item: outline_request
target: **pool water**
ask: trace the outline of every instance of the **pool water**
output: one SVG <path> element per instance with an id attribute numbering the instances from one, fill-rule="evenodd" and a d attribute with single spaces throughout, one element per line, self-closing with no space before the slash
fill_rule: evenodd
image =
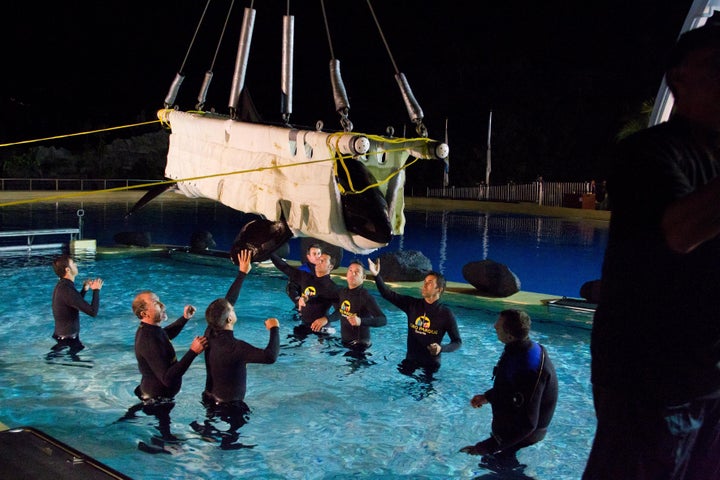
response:
<path id="1" fill-rule="evenodd" d="M 378 302 L 388 316 L 388 325 L 373 330 L 373 345 L 365 362 L 345 356 L 335 339 L 320 341 L 313 336 L 298 344 L 287 337 L 295 323 L 285 290 L 285 277 L 271 267 L 256 266 L 247 278 L 236 307 L 239 319 L 234 335 L 260 347 L 266 346 L 268 335 L 263 323 L 268 316 L 280 318 L 282 351 L 275 365 L 249 365 L 247 403 L 252 410 L 249 422 L 240 429 L 240 443 L 255 447 L 228 451 L 196 433 L 189 425 L 206 417 L 199 399 L 205 383 L 204 358 L 198 357 L 185 375 L 172 415 L 171 431 L 182 440 L 171 448 L 172 454 L 149 454 L 138 450 L 138 442 L 150 443 L 158 420 L 140 413 L 135 420 L 116 422 L 137 401 L 133 391 L 140 379 L 133 350 L 134 334 L 138 323 L 129 306 L 137 291 L 152 288 L 167 306 L 170 320 L 180 316 L 184 304 L 195 304 L 199 311 L 173 343 L 180 356 L 205 327 L 202 313 L 209 302 L 224 295 L 235 274 L 235 266 L 203 266 L 160 257 L 103 258 L 80 260 L 78 282 L 87 277 L 104 277 L 99 317 L 92 319 L 81 314 L 81 338 L 87 347 L 79 356 L 94 363 L 92 368 L 46 364 L 43 358 L 53 344 L 50 300 L 55 281 L 48 256 L 16 256 L 0 257 L 0 399 L 0 421 L 12 427 L 33 426 L 135 479 L 226 479 L 235 478 L 280 479 L 385 478 L 502 478 L 478 467 L 479 458 L 457 453 L 460 448 L 488 437 L 491 418 L 490 408 L 471 409 L 468 399 L 490 387 L 492 369 L 503 350 L 492 327 L 499 311 L 510 306 L 498 301 L 474 299 L 465 306 L 453 306 L 463 340 L 462 349 L 443 355 L 443 366 L 431 382 L 402 375 L 395 368 L 405 354 L 406 316 L 379 297 Z M 580 478 L 595 428 L 589 377 L 589 331 L 572 320 L 587 320 L 587 314 L 566 312 L 557 315 L 537 306 L 529 312 L 534 320 L 531 336 L 545 345 L 557 369 L 561 396 L 547 439 L 518 453 L 528 478 L 559 480 Z M 373 283 L 365 284 L 376 295 Z"/>
<path id="2" fill-rule="evenodd" d="M 490 259 L 507 265 L 519 277 L 521 290 L 577 298 L 584 282 L 600 278 L 601 264 L 607 240 L 608 222 L 499 213 L 475 212 L 439 212 L 405 211 L 407 220 L 404 235 L 394 237 L 389 245 L 372 254 L 372 258 L 389 251 L 412 250 L 420 251 L 429 258 L 434 269 L 441 272 L 451 281 L 465 282 L 461 267 L 472 261 Z M 132 216 L 125 218 L 135 202 L 88 203 L 67 201 L 54 204 L 43 203 L 29 204 L 0 208 L 0 229 L 61 228 L 78 226 L 77 211 L 82 209 L 84 238 L 97 239 L 98 246 L 114 245 L 113 235 L 120 232 L 135 231 L 148 232 L 155 244 L 188 245 L 193 231 L 208 230 L 217 242 L 217 249 L 228 251 L 241 227 L 252 217 L 209 200 L 191 200 L 171 193 L 172 201 L 160 197 Z M 299 239 L 291 239 L 290 244 L 291 257 L 298 260 L 302 256 Z M 365 264 L 367 256 L 358 256 L 345 251 L 342 266 L 357 258 Z M 0 245 L 11 240 L 0 239 Z"/>

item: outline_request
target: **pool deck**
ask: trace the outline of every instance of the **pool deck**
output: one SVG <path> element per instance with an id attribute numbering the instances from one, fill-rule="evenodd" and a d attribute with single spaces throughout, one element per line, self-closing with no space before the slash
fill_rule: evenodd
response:
<path id="1" fill-rule="evenodd" d="M 453 211 L 484 211 L 535 215 L 566 218 L 603 222 L 609 222 L 610 211 L 543 206 L 532 203 L 512 203 L 416 197 L 405 197 L 406 210 Z M 146 192 L 133 190 L 130 191 L 0 191 L 0 207 L 28 203 L 87 202 L 105 203 L 110 201 L 135 202 Z M 548 308 L 548 301 L 562 297 L 557 295 L 521 291 L 508 297 L 496 298 L 480 295 L 475 288 L 466 283 L 456 282 L 448 282 L 443 301 L 449 304 L 485 308 L 492 305 L 496 308 L 512 308 L 512 306 Z M 110 247 L 98 246 L 98 256 L 158 254 L 167 250 L 166 246 L 151 247 L 146 249 L 138 247 Z M 418 294 L 422 282 L 386 282 L 403 293 Z M 212 201 L 205 199 L 189 199 L 170 190 L 157 198 L 165 202 Z M 345 269 L 341 267 L 334 270 L 333 274 L 341 283 L 344 278 Z M 273 268 L 269 262 L 258 266 Z M 233 267 L 232 263 L 228 262 L 228 267 Z"/>

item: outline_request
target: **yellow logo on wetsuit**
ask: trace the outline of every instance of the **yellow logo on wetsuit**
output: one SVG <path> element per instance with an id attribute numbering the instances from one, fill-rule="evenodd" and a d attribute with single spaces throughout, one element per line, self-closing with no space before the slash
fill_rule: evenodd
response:
<path id="1" fill-rule="evenodd" d="M 348 317 L 354 315 L 351 310 L 351 305 L 349 300 L 344 300 L 340 306 L 339 308 L 340 312 L 343 317 Z"/>
<path id="2" fill-rule="evenodd" d="M 316 290 L 314 286 L 307 286 L 303 293 L 308 298 L 316 295 Z"/>
<path id="3" fill-rule="evenodd" d="M 430 334 L 437 335 L 439 331 L 431 329 L 431 322 L 429 318 L 424 315 L 420 315 L 422 316 L 417 317 L 414 323 L 409 326 L 418 333 L 425 334 Z"/>

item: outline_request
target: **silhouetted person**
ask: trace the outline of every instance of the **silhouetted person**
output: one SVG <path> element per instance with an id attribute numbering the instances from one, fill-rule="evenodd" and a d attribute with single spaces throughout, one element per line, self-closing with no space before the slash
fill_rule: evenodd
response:
<path id="1" fill-rule="evenodd" d="M 720 478 L 720 277 L 720 70 L 720 26 L 707 26 L 684 33 L 670 55 L 665 79 L 675 98 L 675 110 L 669 121 L 629 136 L 619 147 L 617 163 L 607 181 L 612 216 L 602 272 L 600 301 L 594 318 L 591 342 L 593 393 L 598 426 L 583 479 L 700 479 Z"/>

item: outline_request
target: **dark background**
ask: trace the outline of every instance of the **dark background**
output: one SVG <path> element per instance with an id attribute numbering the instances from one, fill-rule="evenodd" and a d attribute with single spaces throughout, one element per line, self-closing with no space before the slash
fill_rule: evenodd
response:
<path id="1" fill-rule="evenodd" d="M 692 0 L 606 0 L 593 2 L 543 1 L 477 1 L 375 0 L 372 4 L 398 70 L 405 74 L 424 113 L 430 137 L 443 140 L 446 120 L 451 151 L 451 185 L 474 185 L 484 179 L 488 115 L 492 109 L 492 183 L 532 181 L 541 174 L 546 181 L 602 179 L 608 154 L 622 125 L 639 113 L 643 102 L 654 99 L 661 80 L 664 56 L 676 39 Z M 9 2 L 3 7 L 0 144 L 156 119 L 175 74 L 182 64 L 206 4 L 204 0 L 96 2 Z M 398 135 L 415 136 L 394 77 L 395 70 L 364 0 L 324 0 L 334 54 L 340 60 L 351 107 L 350 116 L 356 131 L 382 134 L 390 124 Z M 291 2 L 289 12 L 295 16 L 295 82 L 292 124 L 312 128 L 319 119 L 327 129 L 341 129 L 334 107 L 328 72 L 330 50 L 319 0 Z M 257 15 L 246 84 L 264 121 L 280 123 L 280 70 L 281 18 L 288 6 L 285 0 L 255 0 Z M 177 103 L 184 110 L 193 109 L 204 72 L 210 68 L 230 0 L 213 0 L 184 66 L 185 79 Z M 206 106 L 226 114 L 243 8 L 250 3 L 237 1 L 213 70 L 215 75 Z M 408 184 L 440 186 L 443 178 L 441 162 L 425 162 L 409 169 Z M 161 129 L 155 125 L 110 135 L 127 137 Z M 41 144 L 72 147 L 82 140 L 56 140 Z"/>

